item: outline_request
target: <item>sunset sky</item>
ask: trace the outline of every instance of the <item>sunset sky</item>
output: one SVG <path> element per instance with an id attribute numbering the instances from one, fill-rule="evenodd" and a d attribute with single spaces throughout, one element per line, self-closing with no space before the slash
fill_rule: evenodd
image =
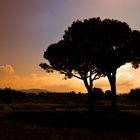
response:
<path id="1" fill-rule="evenodd" d="M 69 80 L 62 80 L 64 76 L 57 73 L 52 74 L 48 74 L 37 65 L 42 62 L 46 62 L 43 58 L 43 54 L 47 47 L 51 44 L 59 41 L 62 37 L 66 28 L 70 26 L 72 22 L 78 19 L 83 20 L 81 19 L 96 17 L 101 17 L 101 19 L 107 18 L 111 18 L 123 21 L 128 23 L 132 29 L 140 30 L 140 0 L 0 0 L 0 88 L 10 87 L 16 89 L 24 89 L 37 88 L 46 89 L 52 91 L 77 91 L 85 92 L 86 90 L 82 82 L 74 78 Z M 125 92 L 129 92 L 130 89 L 140 87 L 140 69 L 133 69 L 129 63 L 118 70 L 117 79 L 117 93 Z M 109 85 L 106 78 L 102 78 L 94 83 L 94 86 L 102 88 L 105 90 L 109 89 Z"/>

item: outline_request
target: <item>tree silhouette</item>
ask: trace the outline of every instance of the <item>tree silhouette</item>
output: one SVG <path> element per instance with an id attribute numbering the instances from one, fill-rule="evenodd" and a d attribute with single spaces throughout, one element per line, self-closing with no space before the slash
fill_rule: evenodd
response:
<path id="1" fill-rule="evenodd" d="M 100 88 L 98 88 L 94 87 L 93 89 L 93 93 L 96 100 L 103 100 L 104 98 L 104 91 Z"/>
<path id="2" fill-rule="evenodd" d="M 139 68 L 140 60 L 140 32 L 136 30 L 134 30 L 131 34 L 129 41 L 127 41 L 126 45 L 127 49 L 126 54 L 129 58 L 131 60 L 128 60 L 132 62 L 132 66 L 136 69 L 137 68 Z"/>
<path id="3" fill-rule="evenodd" d="M 121 66 L 130 61 L 130 57 L 129 59 L 128 55 L 125 55 L 126 51 L 126 48 L 129 53 L 130 53 L 128 49 L 127 48 L 126 42 L 129 40 L 131 34 L 131 30 L 127 24 L 123 22 L 116 20 L 114 20 L 106 19 L 102 21 L 102 26 L 101 45 L 97 47 L 100 50 L 96 58 L 96 66 L 101 69 L 103 70 L 109 81 L 111 89 L 111 97 L 112 103 L 111 105 L 113 110 L 116 109 L 116 77 L 117 69 Z"/>
<path id="4" fill-rule="evenodd" d="M 137 89 L 131 89 L 129 93 L 130 100 L 136 101 L 140 101 L 140 88 L 135 88 Z"/>
<path id="5" fill-rule="evenodd" d="M 92 18 L 82 21 L 76 21 L 66 30 L 62 40 L 57 43 L 50 45 L 44 54 L 44 58 L 49 62 L 45 63 L 41 63 L 40 66 L 48 72 L 53 72 L 54 70 L 58 71 L 63 74 L 65 74 L 65 79 L 75 77 L 79 79 L 83 80 L 85 86 L 88 92 L 90 105 L 90 109 L 93 109 L 94 106 L 93 101 L 93 81 L 100 78 L 102 76 L 107 76 L 110 84 L 112 96 L 111 95 L 112 103 L 112 109 L 116 109 L 116 74 L 119 67 L 123 65 L 127 62 L 131 60 L 125 53 L 127 47 L 126 42 L 130 39 L 131 30 L 126 23 L 115 20 L 106 19 L 101 21 L 101 18 Z M 128 48 L 126 52 L 130 53 Z"/>
<path id="6" fill-rule="evenodd" d="M 58 71 L 62 74 L 65 74 L 65 79 L 75 77 L 83 81 L 88 93 L 89 101 L 89 108 L 90 110 L 94 110 L 94 104 L 93 85 L 93 81 L 100 78 L 102 76 L 104 76 L 103 72 L 102 74 L 99 68 L 97 69 L 94 63 L 94 54 L 93 56 L 94 49 L 98 49 L 93 47 L 93 43 L 95 45 L 100 42 L 95 41 L 95 37 L 97 40 L 99 36 L 98 32 L 99 28 L 97 28 L 101 23 L 100 17 L 87 20 L 81 21 L 72 22 L 74 23 L 66 30 L 62 40 L 57 43 L 50 45 L 44 54 L 44 58 L 49 61 L 47 62 L 49 63 L 41 63 L 40 66 L 48 72 L 53 72 L 54 70 Z"/>

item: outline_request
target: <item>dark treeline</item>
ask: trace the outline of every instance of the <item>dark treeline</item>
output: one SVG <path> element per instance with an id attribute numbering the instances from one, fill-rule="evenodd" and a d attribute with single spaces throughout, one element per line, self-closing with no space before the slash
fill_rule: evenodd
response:
<path id="1" fill-rule="evenodd" d="M 80 103 L 85 102 L 86 104 L 86 96 L 88 95 L 80 93 L 76 94 L 76 93 L 72 91 L 73 92 L 65 92 L 67 93 L 61 92 L 63 93 L 59 92 L 57 93 L 49 92 L 41 92 L 37 94 L 35 93 L 29 93 L 15 90 L 8 88 L 4 89 L 0 89 L 0 103 L 23 103 L 27 102 L 36 103 L 51 103 L 58 104 L 56 103 L 68 104 L 69 102 L 73 102 Z"/>
<path id="2" fill-rule="evenodd" d="M 37 94 L 33 93 L 28 93 L 11 89 L 10 88 L 6 88 L 4 89 L 0 89 L 0 103 L 8 103 L 6 104 L 15 103 L 24 103 L 28 102 L 33 103 L 43 103 L 60 104 L 64 104 L 75 103 L 78 105 L 83 105 L 86 107 L 88 104 L 88 95 L 84 93 L 78 92 L 80 93 L 75 93 L 74 91 L 70 92 L 61 93 L 61 92 L 56 93 L 50 92 L 41 92 Z M 135 88 L 137 89 L 131 89 L 129 93 L 116 95 L 118 96 L 117 97 L 118 102 L 129 103 L 133 104 L 138 103 L 140 103 L 140 88 Z M 112 91 L 108 90 L 104 92 L 101 88 L 94 88 L 93 90 L 96 102 L 101 101 L 102 101 L 105 103 L 111 100 L 111 92 Z"/>

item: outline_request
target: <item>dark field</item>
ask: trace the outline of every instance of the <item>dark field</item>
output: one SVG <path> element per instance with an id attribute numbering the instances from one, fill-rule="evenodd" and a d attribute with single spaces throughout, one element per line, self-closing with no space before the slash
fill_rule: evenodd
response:
<path id="1" fill-rule="evenodd" d="M 65 105 L 63 109 L 62 106 L 58 106 L 58 103 L 54 108 L 54 104 L 43 104 L 24 103 L 20 104 L 1 104 L 0 119 L 0 140 L 58 140 L 119 140 L 140 140 L 140 110 L 125 110 L 114 113 L 106 110 L 107 111 L 98 110 L 91 114 L 87 110 L 83 111 L 77 110 L 78 111 L 67 110 Z M 51 109 L 46 111 L 47 106 Z"/>
<path id="2" fill-rule="evenodd" d="M 72 93 L 66 94 L 46 94 L 42 93 L 38 95 L 32 94 L 27 94 L 14 91 L 4 90 L 6 91 L 2 91 L 0 103 L 0 140 L 140 140 L 140 105 L 139 98 L 131 98 L 127 95 L 118 96 L 117 99 L 118 107 L 119 111 L 113 112 L 109 109 L 110 105 L 110 101 L 107 97 L 106 101 L 102 96 L 96 101 L 96 111 L 92 113 L 88 113 L 88 102 L 86 94 L 76 94 Z"/>

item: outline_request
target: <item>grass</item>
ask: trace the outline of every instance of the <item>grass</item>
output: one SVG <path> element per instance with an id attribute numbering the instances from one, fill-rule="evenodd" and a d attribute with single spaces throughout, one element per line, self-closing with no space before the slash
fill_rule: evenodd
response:
<path id="1" fill-rule="evenodd" d="M 46 127 L 40 126 L 33 124 L 28 124 L 8 122 L 3 122 L 3 124 L 1 124 L 0 139 L 3 140 L 26 140 L 49 140 L 119 140 L 139 140 L 140 134 L 136 132 L 128 133 L 119 133 L 115 132 L 111 133 L 107 132 L 96 132 L 85 129 L 68 128 L 64 128 Z"/>
<path id="2" fill-rule="evenodd" d="M 111 112 L 108 112 L 99 110 L 92 114 L 89 114 L 86 107 L 81 106 L 77 107 L 75 104 L 67 105 L 61 104 L 57 104 L 37 103 L 39 104 L 31 103 L 21 103 L 17 104 L 11 103 L 13 104 L 0 104 L 0 140 L 32 140 L 30 139 L 37 140 L 134 140 L 140 140 L 140 111 L 136 108 L 131 107 L 128 109 L 127 105 L 123 107 L 123 105 L 118 105 L 121 107 L 122 111 L 115 114 Z"/>

